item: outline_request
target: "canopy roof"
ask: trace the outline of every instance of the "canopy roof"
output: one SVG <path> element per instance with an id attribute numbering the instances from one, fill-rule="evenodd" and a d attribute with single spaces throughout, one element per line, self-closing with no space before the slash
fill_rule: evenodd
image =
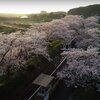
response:
<path id="1" fill-rule="evenodd" d="M 32 82 L 35 84 L 45 87 L 47 87 L 53 79 L 55 77 L 47 75 L 42 73 L 43 74 L 41 74 Z"/>

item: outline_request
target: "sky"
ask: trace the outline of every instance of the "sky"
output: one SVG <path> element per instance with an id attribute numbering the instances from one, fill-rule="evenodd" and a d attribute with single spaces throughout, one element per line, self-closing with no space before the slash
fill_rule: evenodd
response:
<path id="1" fill-rule="evenodd" d="M 95 4 L 100 4 L 100 0 L 0 0 L 0 13 L 15 13 L 24 14 L 35 13 L 39 13 L 41 11 L 53 12 L 60 11 L 66 11 L 66 13 L 69 9 L 77 7 L 90 5 Z"/>

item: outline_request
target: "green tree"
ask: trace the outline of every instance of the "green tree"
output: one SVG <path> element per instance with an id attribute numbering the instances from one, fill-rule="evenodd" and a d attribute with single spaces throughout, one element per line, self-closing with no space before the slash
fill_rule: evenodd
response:
<path id="1" fill-rule="evenodd" d="M 61 48 L 60 50 L 61 44 L 61 40 L 54 40 L 50 42 L 48 46 L 48 51 L 51 58 L 59 57 L 61 52 Z"/>

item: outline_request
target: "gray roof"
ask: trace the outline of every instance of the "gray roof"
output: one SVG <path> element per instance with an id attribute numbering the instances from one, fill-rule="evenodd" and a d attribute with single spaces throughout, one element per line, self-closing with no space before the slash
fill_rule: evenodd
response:
<path id="1" fill-rule="evenodd" d="M 47 75 L 42 73 L 42 74 L 39 75 L 33 82 L 34 84 L 39 85 L 45 87 L 47 87 L 53 79 L 55 77 Z"/>

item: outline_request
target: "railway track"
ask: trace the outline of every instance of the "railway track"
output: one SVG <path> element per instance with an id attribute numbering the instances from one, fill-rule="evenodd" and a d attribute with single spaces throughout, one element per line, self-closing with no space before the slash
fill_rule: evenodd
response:
<path id="1" fill-rule="evenodd" d="M 36 85 L 32 83 L 34 79 L 29 80 L 31 81 L 25 86 L 27 87 L 23 86 L 25 87 L 19 90 L 22 90 L 18 92 L 10 95 L 10 97 L 5 98 L 7 99 L 1 99 L 4 100 L 35 100 L 33 99 L 35 95 L 39 90 L 41 87 Z M 58 70 L 59 70 L 64 63 L 64 62 L 66 59 L 66 57 L 64 58 L 59 62 L 58 62 L 57 66 L 44 68 L 44 69 L 36 75 L 34 76 L 37 77 L 40 73 L 41 75 L 41 72 L 47 74 L 51 76 L 55 76 L 57 71 Z"/>
<path id="2" fill-rule="evenodd" d="M 35 90 L 32 88 L 30 89 L 30 93 L 31 92 L 29 97 L 26 99 L 26 98 L 22 100 L 34 100 L 34 97 L 36 93 L 40 90 L 41 86 L 38 86 L 35 91 L 34 90 L 32 94 L 32 89 Z M 59 69 L 66 59 L 68 57 L 63 58 L 63 59 L 53 71 L 49 74 L 50 76 L 54 76 L 54 75 L 58 69 Z"/>

